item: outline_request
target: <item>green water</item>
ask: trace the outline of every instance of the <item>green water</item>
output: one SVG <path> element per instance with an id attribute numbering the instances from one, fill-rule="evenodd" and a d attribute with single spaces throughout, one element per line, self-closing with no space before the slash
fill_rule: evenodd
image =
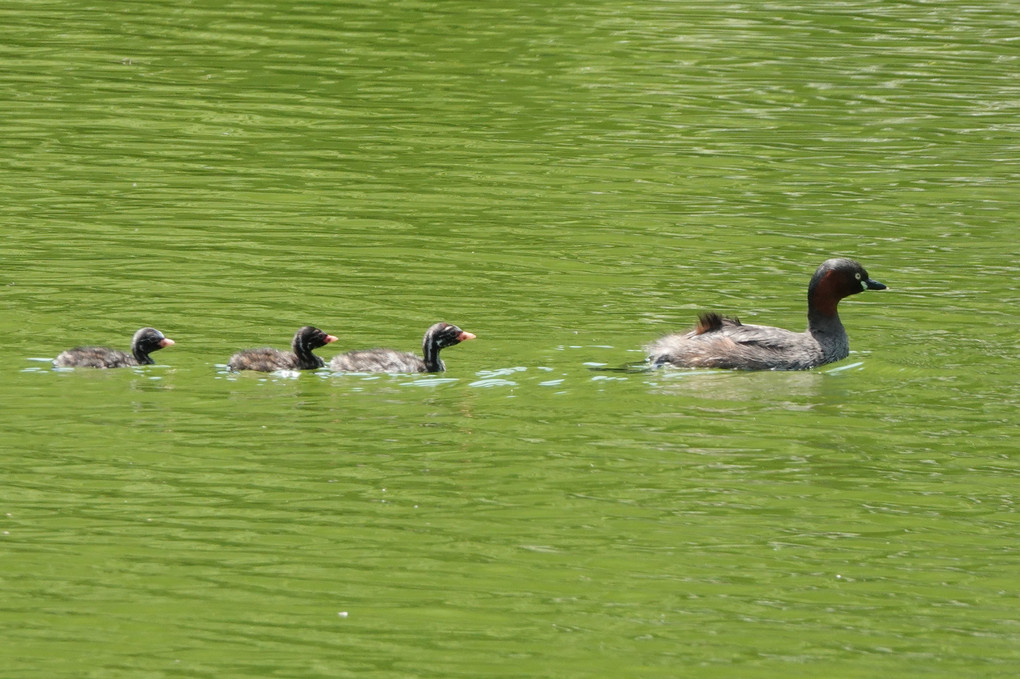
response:
<path id="1" fill-rule="evenodd" d="M 1020 662 L 1020 623 L 1016 439 L 1020 8 L 1015 2 L 445 2 L 7 2 L 0 10 L 0 470 L 0 675 L 7 677 L 1013 677 Z M 859 295 L 840 305 L 853 351 L 847 360 L 807 373 L 637 372 L 605 371 L 642 359 L 641 345 L 714 309 L 760 323 L 803 328 L 807 279 L 824 258 L 853 256 L 890 290 Z M 318 354 L 383 345 L 414 351 L 426 326 L 450 320 L 479 337 L 443 353 L 450 371 L 440 376 L 230 375 L 222 367 L 236 349 L 287 345 L 296 328 L 310 322 L 341 338 Z M 67 347 L 93 342 L 124 348 L 139 326 L 154 325 L 178 342 L 144 370 L 54 372 L 47 361 Z"/>

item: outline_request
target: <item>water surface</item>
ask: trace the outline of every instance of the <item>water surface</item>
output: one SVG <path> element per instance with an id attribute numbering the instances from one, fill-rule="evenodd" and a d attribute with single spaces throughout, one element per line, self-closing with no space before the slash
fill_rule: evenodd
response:
<path id="1" fill-rule="evenodd" d="M 592 3 L 13 3 L 0 22 L 4 131 L 0 138 L 3 247 L 0 360 L 2 664 L 7 676 L 579 677 L 584 676 L 1013 676 L 1017 662 L 1016 359 L 1017 11 L 1011 3 L 635 3 L 604 0 Z M 690 325 L 705 308 L 801 330 L 808 278 L 824 258 L 853 256 L 890 289 L 856 296 L 840 305 L 853 353 L 843 362 L 801 374 L 614 370 L 642 359 L 644 342 Z M 230 375 L 222 367 L 234 350 L 287 344 L 297 327 L 310 323 L 342 338 L 319 354 L 380 345 L 415 351 L 427 326 L 444 319 L 479 336 L 443 353 L 450 371 L 440 376 Z M 142 325 L 155 325 L 177 341 L 151 367 L 108 372 L 52 371 L 47 361 L 67 347 L 90 342 L 124 347 Z"/>

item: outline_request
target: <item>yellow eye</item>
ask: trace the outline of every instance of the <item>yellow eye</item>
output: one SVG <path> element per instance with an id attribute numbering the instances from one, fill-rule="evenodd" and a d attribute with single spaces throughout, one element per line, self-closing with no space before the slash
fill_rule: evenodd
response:
<path id="1" fill-rule="evenodd" d="M 861 280 L 861 274 L 856 272 L 855 277 L 857 280 Z"/>

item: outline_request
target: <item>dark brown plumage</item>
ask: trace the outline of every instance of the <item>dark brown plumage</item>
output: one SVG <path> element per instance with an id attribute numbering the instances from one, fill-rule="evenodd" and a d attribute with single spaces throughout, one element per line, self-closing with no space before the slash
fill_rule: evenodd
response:
<path id="1" fill-rule="evenodd" d="M 329 335 L 317 328 L 310 326 L 305 326 L 296 333 L 292 341 L 292 353 L 270 348 L 263 348 L 244 350 L 233 355 L 228 363 L 228 368 L 236 371 L 249 370 L 267 372 L 279 370 L 306 370 L 324 367 L 324 360 L 313 354 L 312 350 L 338 340 L 335 336 Z"/>
<path id="2" fill-rule="evenodd" d="M 458 327 L 441 321 L 430 327 L 423 338 L 423 357 L 391 349 L 382 348 L 352 351 L 335 356 L 328 365 L 331 370 L 341 372 L 386 373 L 442 372 L 446 370 L 445 363 L 439 358 L 439 353 L 442 349 L 477 337 L 473 334 L 462 330 Z"/>
<path id="3" fill-rule="evenodd" d="M 166 337 L 159 331 L 149 326 L 137 331 L 133 337 L 130 354 L 112 348 L 95 346 L 84 346 L 67 350 L 58 355 L 53 362 L 54 366 L 63 367 L 115 368 L 154 364 L 149 354 L 162 348 L 173 345 L 174 341 Z"/>

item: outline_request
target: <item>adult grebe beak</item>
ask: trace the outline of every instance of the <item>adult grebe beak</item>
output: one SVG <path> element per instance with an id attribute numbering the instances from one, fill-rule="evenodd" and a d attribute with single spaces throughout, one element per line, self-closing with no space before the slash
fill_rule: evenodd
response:
<path id="1" fill-rule="evenodd" d="M 880 290 L 887 289 L 887 286 L 877 281 L 873 280 L 869 278 L 862 281 L 866 289 L 873 290 Z"/>

